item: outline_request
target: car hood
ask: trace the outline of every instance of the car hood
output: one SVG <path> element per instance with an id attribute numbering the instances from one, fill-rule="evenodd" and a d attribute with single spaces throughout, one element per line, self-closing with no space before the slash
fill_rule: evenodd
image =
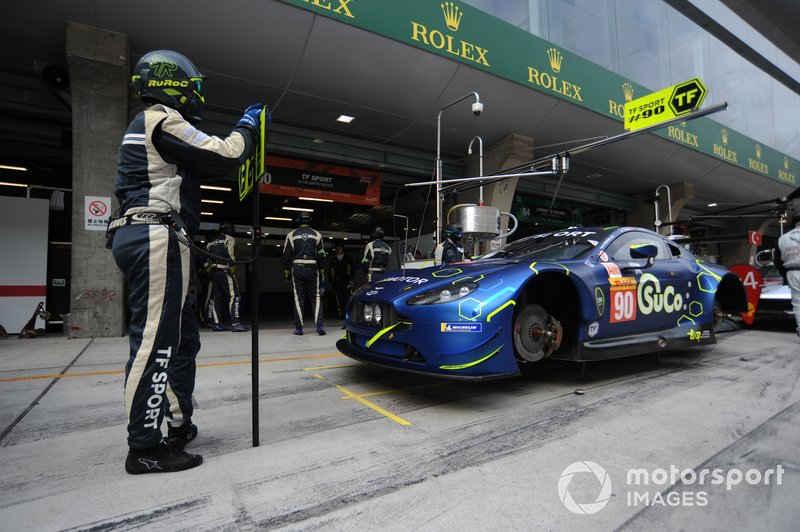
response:
<path id="1" fill-rule="evenodd" d="M 481 279 L 518 265 L 521 261 L 508 259 L 500 259 L 475 262 L 456 263 L 419 269 L 396 269 L 386 273 L 371 283 L 359 289 L 354 293 L 354 297 L 363 300 L 390 300 L 400 297 L 407 297 L 451 284 L 455 282 L 464 283 Z"/>

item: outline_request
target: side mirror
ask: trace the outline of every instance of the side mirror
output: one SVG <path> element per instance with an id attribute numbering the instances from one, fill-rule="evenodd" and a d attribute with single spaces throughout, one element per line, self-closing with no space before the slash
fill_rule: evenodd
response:
<path id="1" fill-rule="evenodd" d="M 629 249 L 631 257 L 637 259 L 646 259 L 646 263 L 640 266 L 622 268 L 626 271 L 631 271 L 637 269 L 645 269 L 653 266 L 655 258 L 658 253 L 658 246 L 652 243 L 645 243 L 641 244 L 632 244 Z"/>

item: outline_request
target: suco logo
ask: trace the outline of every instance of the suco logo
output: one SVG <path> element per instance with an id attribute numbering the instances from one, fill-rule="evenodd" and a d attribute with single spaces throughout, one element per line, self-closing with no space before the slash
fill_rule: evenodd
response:
<path id="1" fill-rule="evenodd" d="M 642 314 L 648 315 L 654 312 L 666 312 L 671 313 L 682 309 L 683 305 L 683 300 L 681 294 L 676 294 L 673 286 L 667 286 L 662 292 L 659 280 L 651 274 L 645 273 L 640 278 L 637 291 L 637 296 L 639 308 Z"/>
<path id="2" fill-rule="evenodd" d="M 598 512 L 604 508 L 610 499 L 612 488 L 609 476 L 605 469 L 597 463 L 589 461 L 580 461 L 571 464 L 565 468 L 560 477 L 558 484 L 558 491 L 560 500 L 569 511 L 576 514 L 586 515 L 590 515 Z M 568 489 L 571 481 L 575 475 L 581 473 L 593 473 L 600 485 L 600 490 L 594 502 L 586 503 L 579 503 L 574 500 Z"/>

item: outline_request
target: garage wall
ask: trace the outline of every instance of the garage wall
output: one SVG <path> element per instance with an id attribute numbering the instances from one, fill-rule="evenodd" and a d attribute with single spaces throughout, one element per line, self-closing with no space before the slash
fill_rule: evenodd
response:
<path id="1" fill-rule="evenodd" d="M 0 322 L 10 335 L 18 333 L 30 318 L 39 302 L 46 302 L 46 288 L 49 210 L 49 201 L 44 199 L 34 199 L 0 196 L 0 267 Z M 36 327 L 45 327 L 44 321 L 37 319 Z"/>

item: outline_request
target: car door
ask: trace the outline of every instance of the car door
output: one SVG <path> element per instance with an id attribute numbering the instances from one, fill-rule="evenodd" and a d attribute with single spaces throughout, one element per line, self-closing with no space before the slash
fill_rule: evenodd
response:
<path id="1" fill-rule="evenodd" d="M 670 328 L 677 325 L 678 318 L 683 314 L 685 302 L 691 289 L 691 272 L 686 260 L 681 258 L 680 249 L 659 236 L 641 231 L 631 231 L 622 234 L 607 246 L 604 253 L 610 263 L 614 264 L 620 273 L 609 271 L 608 284 L 608 329 L 612 336 Z M 651 267 L 642 267 L 647 261 L 632 255 L 631 248 L 643 244 L 653 244 L 659 249 Z"/>

